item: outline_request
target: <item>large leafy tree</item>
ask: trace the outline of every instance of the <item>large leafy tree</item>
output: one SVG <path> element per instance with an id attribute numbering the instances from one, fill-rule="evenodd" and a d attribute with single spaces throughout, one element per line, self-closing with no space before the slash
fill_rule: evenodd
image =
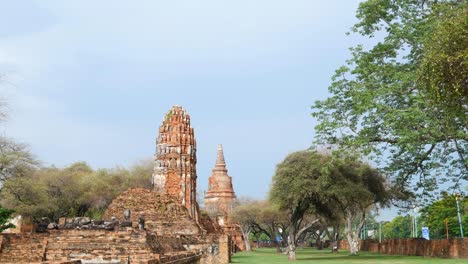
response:
<path id="1" fill-rule="evenodd" d="M 366 215 L 377 203 L 384 207 L 391 196 L 386 185 L 385 178 L 376 170 L 361 161 L 353 155 L 347 155 L 335 153 L 331 155 L 319 153 L 315 151 L 300 151 L 288 155 L 284 161 L 278 165 L 273 180 L 270 196 L 271 201 L 281 209 L 288 213 L 289 223 L 289 234 L 288 241 L 289 259 L 294 260 L 297 240 L 303 233 L 308 231 L 320 218 L 332 223 L 344 222 L 346 236 L 350 245 L 351 253 L 356 255 L 358 248 L 358 236 L 365 222 Z M 304 225 L 304 221 L 312 214 L 316 214 L 316 218 Z"/>
<path id="2" fill-rule="evenodd" d="M 334 209 L 332 211 L 336 218 L 344 220 L 345 234 L 349 244 L 350 252 L 357 255 L 358 249 L 358 243 L 359 235 L 366 221 L 366 216 L 371 209 L 377 205 L 381 207 L 386 206 L 392 195 L 386 185 L 386 179 L 375 169 L 353 156 L 347 156 L 334 154 L 333 158 L 327 165 L 328 172 L 322 180 L 322 193 L 329 197 L 331 201 L 329 206 Z"/>
<path id="3" fill-rule="evenodd" d="M 357 11 L 358 21 L 351 31 L 373 40 L 376 44 L 369 48 L 361 45 L 351 48 L 351 59 L 336 71 L 329 89 L 331 96 L 325 100 L 315 102 L 313 115 L 319 122 L 316 128 L 318 143 L 337 144 L 344 148 L 357 149 L 374 161 L 379 167 L 392 176 L 401 189 L 409 191 L 418 190 L 418 194 L 430 193 L 442 182 L 451 180 L 455 188 L 468 179 L 466 153 L 468 148 L 467 121 L 465 116 L 467 111 L 467 35 L 466 26 L 467 2 L 454 0 L 368 0 L 361 3 Z"/>
<path id="4" fill-rule="evenodd" d="M 270 200 L 279 207 L 279 209 L 286 212 L 289 223 L 288 232 L 288 260 L 296 260 L 296 248 L 299 237 L 317 222 L 318 218 L 308 221 L 307 215 L 317 211 L 326 211 L 328 208 L 321 203 L 319 192 L 320 188 L 318 181 L 322 173 L 322 168 L 328 157 L 312 151 L 301 151 L 290 154 L 286 157 L 284 161 L 277 165 L 270 192 Z"/>

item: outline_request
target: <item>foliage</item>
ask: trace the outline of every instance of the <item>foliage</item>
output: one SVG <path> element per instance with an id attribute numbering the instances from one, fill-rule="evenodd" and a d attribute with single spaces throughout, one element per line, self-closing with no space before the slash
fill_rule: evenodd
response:
<path id="1" fill-rule="evenodd" d="M 0 137 L 0 187 L 2 182 L 10 178 L 15 177 L 21 177 L 31 173 L 37 166 L 38 162 L 35 158 L 29 151 L 27 145 L 15 142 L 14 140 L 1 136 Z"/>
<path id="2" fill-rule="evenodd" d="M 336 153 L 332 155 L 327 155 L 312 151 L 300 151 L 287 156 L 285 160 L 277 166 L 269 198 L 283 210 L 288 212 L 290 223 L 289 230 L 290 238 L 299 238 L 301 230 L 300 225 L 307 213 L 313 213 L 324 218 L 335 227 L 343 220 L 345 223 L 345 232 L 350 242 L 357 243 L 357 237 L 364 223 L 366 214 L 374 204 L 386 205 L 391 195 L 385 186 L 385 178 L 376 170 L 361 161 L 355 156 Z M 356 221 L 358 222 L 356 230 L 352 230 Z"/>
<path id="3" fill-rule="evenodd" d="M 424 225 L 429 227 L 430 235 L 430 239 L 442 239 L 446 237 L 446 228 L 445 221 L 447 221 L 449 237 L 460 237 L 459 221 L 458 220 L 455 195 L 448 195 L 446 192 L 442 193 L 442 198 L 425 207 L 421 211 L 421 217 Z M 462 222 L 464 229 L 464 237 L 468 237 L 468 209 L 466 206 L 468 203 L 468 197 L 458 199 L 462 218 Z"/>
<path id="4" fill-rule="evenodd" d="M 287 213 L 289 223 L 288 248 L 288 260 L 295 260 L 295 251 L 297 243 L 303 232 L 307 231 L 317 220 L 312 220 L 304 226 L 303 221 L 306 215 L 315 212 L 324 213 L 329 209 L 323 204 L 319 194 L 321 189 L 319 179 L 322 173 L 323 166 L 326 162 L 328 157 L 319 153 L 311 151 L 301 151 L 290 154 L 286 157 L 283 162 L 277 165 L 270 192 L 270 201 L 279 207 L 279 209 Z"/>
<path id="5" fill-rule="evenodd" d="M 238 199 L 237 204 L 234 208 L 232 212 L 231 217 L 232 221 L 240 225 L 244 240 L 246 249 L 247 251 L 251 251 L 250 242 L 250 237 L 255 225 L 256 225 L 258 209 L 259 202 L 254 200 L 248 199 Z"/>
<path id="6" fill-rule="evenodd" d="M 466 108 L 468 96 L 468 29 L 468 5 L 465 5 L 459 8 L 455 8 L 445 5 L 439 5 L 434 8 L 436 12 L 431 13 L 428 18 L 431 22 L 431 32 L 423 42 L 424 48 L 419 74 L 418 84 L 431 96 L 435 104 L 439 104 L 461 116 Z"/>
<path id="7" fill-rule="evenodd" d="M 315 102 L 313 116 L 318 119 L 316 140 L 320 144 L 336 144 L 343 148 L 356 149 L 366 155 L 388 174 L 392 176 L 400 188 L 409 191 L 418 190 L 418 194 L 428 194 L 438 187 L 438 183 L 452 180 L 453 186 L 458 187 L 463 180 L 468 180 L 466 153 L 468 145 L 466 110 L 466 42 L 466 1 L 446 0 L 439 1 L 431 0 L 424 1 L 406 0 L 368 0 L 361 3 L 357 11 L 358 23 L 353 26 L 353 32 L 372 39 L 378 37 L 376 44 L 369 48 L 361 45 L 351 48 L 351 59 L 336 71 L 329 90 L 332 96 L 324 100 Z M 432 78 L 432 71 L 444 68 L 444 72 Z M 438 102 L 432 100 L 434 92 L 443 95 Z M 452 41 L 456 41 L 456 47 L 451 51 Z M 454 67 L 445 68 L 449 64 Z"/>
<path id="8" fill-rule="evenodd" d="M 286 239 L 285 235 L 288 227 L 288 221 L 287 216 L 285 212 L 280 210 L 268 201 L 260 201 L 256 219 L 256 224 L 253 228 L 264 234 L 275 244 L 277 235 L 281 235 L 284 242 Z M 278 229 L 281 229 L 283 233 L 279 233 Z"/>
<path id="9" fill-rule="evenodd" d="M 129 169 L 120 168 L 92 170 L 86 163 L 78 162 L 62 169 L 53 167 L 38 169 L 27 175 L 6 180 L 1 191 L 2 205 L 8 208 L 14 208 L 17 213 L 35 219 L 46 217 L 55 221 L 60 217 L 90 216 L 100 217 L 105 209 L 118 194 L 131 187 L 149 187 L 152 168 L 151 162 L 140 163 Z"/>
<path id="10" fill-rule="evenodd" d="M 288 220 L 285 213 L 274 206 L 268 201 L 263 201 L 247 199 L 239 199 L 235 207 L 231 216 L 231 220 L 241 225 L 242 229 L 250 240 L 259 240 L 263 241 L 270 240 L 273 245 L 280 247 L 280 243 L 276 243 L 276 238 L 279 234 L 285 242 L 287 240 L 286 231 L 288 227 Z M 277 230 L 282 229 L 281 233 Z"/>
<path id="11" fill-rule="evenodd" d="M 2 207 L 0 205 L 0 233 L 5 230 L 11 228 L 15 228 L 15 225 L 7 222 L 12 218 L 12 214 L 14 213 L 14 210 L 10 210 Z"/>
<path id="12" fill-rule="evenodd" d="M 403 216 L 398 216 L 393 219 L 393 220 L 382 225 L 382 232 L 383 238 L 410 238 L 411 236 L 411 227 L 412 223 L 411 222 L 412 220 L 410 215 L 407 215 Z"/>
<path id="13" fill-rule="evenodd" d="M 323 192 L 332 199 L 332 211 L 336 217 L 344 220 L 345 224 L 345 234 L 350 245 L 350 250 L 352 254 L 356 254 L 359 235 L 366 221 L 366 215 L 375 205 L 386 206 L 391 198 L 391 192 L 385 187 L 386 179 L 375 169 L 359 160 L 355 156 L 341 155 L 335 154 L 331 163 L 328 167 L 329 172 L 323 187 Z"/>

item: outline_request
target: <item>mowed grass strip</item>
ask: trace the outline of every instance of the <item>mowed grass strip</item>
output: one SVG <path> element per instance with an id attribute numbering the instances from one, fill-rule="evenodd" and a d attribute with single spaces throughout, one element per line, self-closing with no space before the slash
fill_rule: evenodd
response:
<path id="1" fill-rule="evenodd" d="M 348 264 L 468 264 L 468 259 L 453 259 L 427 258 L 416 256 L 404 256 L 384 255 L 372 253 L 361 252 L 356 256 L 352 256 L 346 251 L 341 251 L 337 254 L 333 254 L 328 250 L 318 250 L 310 248 L 306 248 L 297 250 L 297 263 L 305 264 L 309 263 L 314 264 L 329 264 L 333 263 Z M 271 264 L 292 263 L 287 260 L 287 255 L 278 254 L 275 249 L 267 248 L 259 248 L 252 252 L 240 252 L 235 254 L 232 258 L 232 263 L 242 264 L 244 263 L 267 264 Z"/>

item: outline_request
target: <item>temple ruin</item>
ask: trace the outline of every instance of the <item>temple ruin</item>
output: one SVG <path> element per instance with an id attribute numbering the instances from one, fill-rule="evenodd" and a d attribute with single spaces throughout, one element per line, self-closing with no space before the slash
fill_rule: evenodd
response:
<path id="1" fill-rule="evenodd" d="M 196 181 L 197 177 L 196 170 L 196 142 L 193 129 L 190 123 L 190 117 L 186 111 L 180 106 L 174 106 L 165 116 L 162 124 L 159 128 L 159 133 L 156 142 L 156 146 L 155 165 L 152 180 L 155 191 L 175 197 L 188 209 L 190 215 L 198 221 L 198 207 L 196 201 Z"/>
<path id="2" fill-rule="evenodd" d="M 231 238 L 233 242 L 232 246 L 234 251 L 244 249 L 244 243 L 242 235 L 238 225 L 232 222 L 231 215 L 236 197 L 232 183 L 232 177 L 229 176 L 226 164 L 222 145 L 220 144 L 217 149 L 217 156 L 215 165 L 212 171 L 212 175 L 209 177 L 208 190 L 205 195 L 205 207 L 210 217 L 220 225 L 223 229 L 225 234 L 228 234 Z"/>
<path id="3" fill-rule="evenodd" d="M 232 210 L 233 204 L 236 197 L 232 185 L 232 178 L 228 176 L 222 145 L 218 145 L 216 162 L 212 172 L 212 175 L 209 177 L 208 190 L 205 195 L 205 206 L 208 213 L 217 221 L 219 225 L 223 226 L 227 222 Z"/>
<path id="4" fill-rule="evenodd" d="M 217 264 L 229 263 L 237 239 L 233 228 L 229 229 L 227 221 L 212 221 L 208 215 L 200 212 L 196 199 L 196 142 L 193 129 L 190 123 L 190 117 L 181 106 L 173 106 L 166 115 L 160 127 L 156 141 L 155 165 L 153 175 L 147 175 L 152 179 L 153 189 L 132 188 L 122 193 L 113 200 L 104 213 L 103 220 L 93 220 L 85 217 L 69 219 L 61 218 L 58 224 L 52 223 L 43 227 L 43 232 L 37 232 L 0 234 L 0 263 L 134 263 L 157 264 L 161 263 L 182 264 L 186 263 Z M 221 148 L 219 161 L 214 170 L 213 187 L 209 192 L 214 200 L 222 191 L 225 195 L 219 207 L 225 209 L 227 214 L 235 196 L 230 178 L 226 181 L 224 174 L 228 177 Z"/>

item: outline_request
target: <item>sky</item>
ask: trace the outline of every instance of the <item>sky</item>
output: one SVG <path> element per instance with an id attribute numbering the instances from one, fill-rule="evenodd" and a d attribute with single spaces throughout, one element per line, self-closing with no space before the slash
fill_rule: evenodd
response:
<path id="1" fill-rule="evenodd" d="M 151 159 L 155 151 L 155 139 L 164 115 L 173 105 L 181 105 L 189 112 L 197 141 L 197 167 L 199 192 L 204 191 L 216 159 L 217 144 L 223 144 L 228 169 L 237 195 L 260 199 L 266 198 L 276 166 L 291 152 L 307 148 L 312 144 L 316 122 L 311 116 L 311 105 L 317 100 L 327 98 L 332 73 L 349 58 L 349 47 L 363 40 L 345 34 L 356 21 L 355 12 L 359 1 L 330 0 L 326 1 L 307 0 L 279 1 L 271 0 L 201 1 L 93 1 L 89 0 L 49 1 L 18 0 L 2 2 L 0 21 L 0 71 L 4 80 L 0 85 L 0 95 L 9 105 L 9 120 L 0 127 L 3 134 L 28 144 L 31 150 L 45 165 L 66 166 L 77 161 L 85 161 L 94 168 L 108 168 L 118 165 L 129 166 L 143 159 Z"/>

